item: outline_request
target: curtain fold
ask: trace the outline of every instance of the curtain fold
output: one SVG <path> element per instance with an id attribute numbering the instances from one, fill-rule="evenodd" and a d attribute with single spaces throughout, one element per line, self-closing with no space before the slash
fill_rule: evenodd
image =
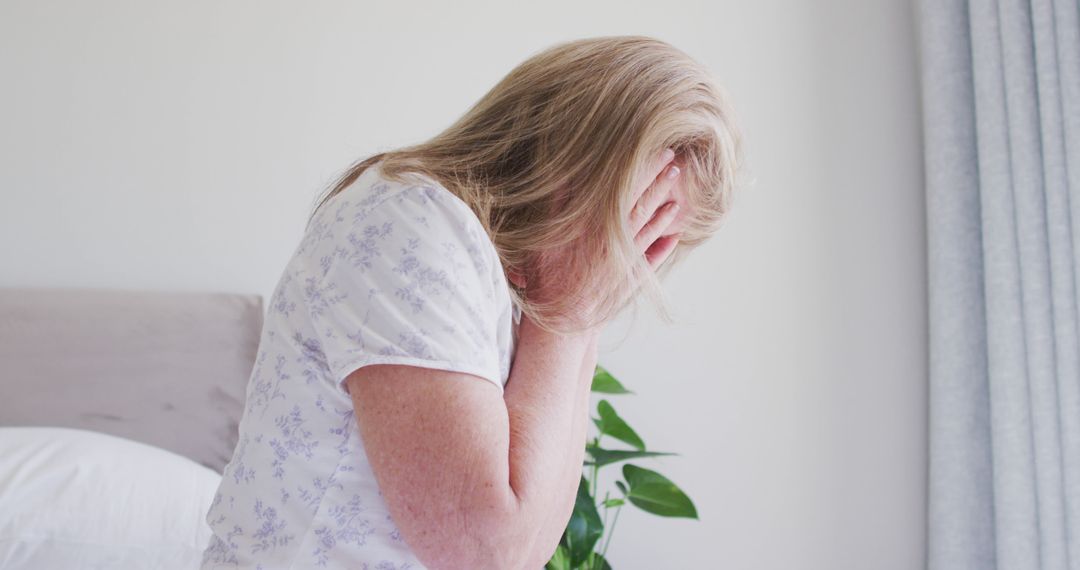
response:
<path id="1" fill-rule="evenodd" d="M 927 202 L 930 320 L 928 565 L 929 570 L 1080 570 L 1080 201 L 1080 17 L 1076 0 L 921 0 L 919 6 Z"/>

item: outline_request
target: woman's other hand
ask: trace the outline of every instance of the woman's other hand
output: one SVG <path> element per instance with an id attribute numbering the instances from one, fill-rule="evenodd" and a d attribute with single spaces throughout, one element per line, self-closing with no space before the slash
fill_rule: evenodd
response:
<path id="1" fill-rule="evenodd" d="M 672 252 L 678 242 L 679 204 L 684 200 L 678 163 L 673 149 L 666 149 L 654 158 L 634 185 L 634 204 L 625 221 L 632 235 L 638 252 L 645 256 L 650 266 L 655 271 Z M 539 257 L 536 270 L 527 278 L 512 272 L 509 277 L 516 285 L 526 287 L 528 298 L 542 302 L 544 298 L 552 298 L 564 295 L 567 288 L 567 277 L 563 274 L 569 265 L 566 260 L 574 254 L 572 249 L 577 245 L 573 243 L 555 250 L 545 251 Z M 587 319 L 593 310 L 594 299 L 586 298 L 580 301 L 577 317 Z"/>
<path id="2" fill-rule="evenodd" d="M 651 267 L 656 270 L 671 253 L 678 241 L 677 224 L 682 194 L 679 184 L 680 168 L 674 158 L 676 153 L 671 149 L 665 149 L 647 172 L 646 182 L 637 186 L 635 196 L 635 204 L 629 215 L 628 223 L 638 248 L 647 259 Z"/>

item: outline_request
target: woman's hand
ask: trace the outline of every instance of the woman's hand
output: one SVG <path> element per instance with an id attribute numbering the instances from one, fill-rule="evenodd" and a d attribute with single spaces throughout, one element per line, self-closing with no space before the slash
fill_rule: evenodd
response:
<path id="1" fill-rule="evenodd" d="M 638 248 L 646 257 L 651 267 L 656 270 L 673 251 L 678 241 L 678 234 L 664 234 L 677 218 L 679 203 L 670 197 L 679 180 L 680 169 L 673 159 L 675 153 L 670 149 L 666 149 L 648 171 L 647 183 L 639 186 L 635 196 L 635 205 L 631 210 L 628 222 L 635 237 L 635 242 Z"/>
<path id="2" fill-rule="evenodd" d="M 655 270 L 666 260 L 678 243 L 678 233 L 665 234 L 677 218 L 679 206 L 672 194 L 680 181 L 674 150 L 666 149 L 654 158 L 634 186 L 634 197 L 635 203 L 626 220 L 638 251 L 645 256 L 650 266 Z M 565 260 L 572 255 L 573 243 L 562 248 L 541 253 L 534 271 L 528 278 L 516 273 L 510 273 L 510 280 L 520 287 L 526 287 L 528 297 L 535 299 L 560 295 L 567 280 L 561 269 L 568 266 Z M 592 314 L 593 299 L 582 299 L 578 317 Z"/>

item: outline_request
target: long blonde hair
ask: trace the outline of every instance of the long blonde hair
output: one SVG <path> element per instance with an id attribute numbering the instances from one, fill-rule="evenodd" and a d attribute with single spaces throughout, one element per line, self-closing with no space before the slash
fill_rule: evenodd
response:
<path id="1" fill-rule="evenodd" d="M 601 296 L 594 323 L 608 321 L 641 291 L 649 297 L 665 321 L 671 322 L 659 280 L 687 253 L 717 232 L 730 206 L 741 158 L 741 138 L 721 88 L 702 65 L 668 43 L 648 36 L 592 37 L 561 43 L 539 52 L 514 68 L 452 125 L 426 142 L 370 156 L 351 165 L 332 185 L 311 214 L 377 162 L 384 177 L 403 182 L 409 172 L 425 174 L 462 199 L 479 218 L 499 254 L 504 269 L 529 275 L 542 251 L 574 242 L 573 255 L 564 261 L 566 296 L 542 304 L 511 284 L 512 299 L 529 318 L 548 331 L 572 331 L 565 317 L 575 314 L 585 292 Z M 626 220 L 633 205 L 632 185 L 665 147 L 676 151 L 687 193 L 686 222 L 676 249 L 656 273 L 636 248 Z"/>

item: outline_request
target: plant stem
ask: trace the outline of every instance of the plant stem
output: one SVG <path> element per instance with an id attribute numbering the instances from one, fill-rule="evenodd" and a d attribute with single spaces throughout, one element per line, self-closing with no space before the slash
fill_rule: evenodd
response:
<path id="1" fill-rule="evenodd" d="M 625 505 L 621 505 L 616 508 L 616 512 L 613 519 L 611 529 L 606 529 L 608 532 L 608 536 L 606 540 L 605 544 L 601 552 L 601 556 L 605 556 L 612 537 L 613 532 L 622 508 Z"/>
<path id="2" fill-rule="evenodd" d="M 591 495 L 595 499 L 598 488 L 598 468 L 594 463 L 593 470 L 593 475 L 592 479 L 593 487 Z"/>
<path id="3" fill-rule="evenodd" d="M 604 515 L 603 524 L 604 532 L 608 532 L 607 526 L 608 514 L 610 507 L 608 507 L 606 503 L 610 497 L 610 492 L 606 492 L 604 502 Z M 590 567 L 590 570 L 595 570 L 595 564 Z M 603 538 L 603 534 L 601 538 Z"/>
<path id="4" fill-rule="evenodd" d="M 593 472 L 592 483 L 593 487 L 591 493 L 590 493 L 594 500 L 598 489 L 598 466 L 594 461 L 593 468 Z M 593 446 L 599 447 L 600 440 L 603 434 L 601 431 L 595 439 L 594 437 Z"/>
<path id="5" fill-rule="evenodd" d="M 590 493 L 590 498 L 595 504 L 598 487 L 598 467 L 594 461 L 592 468 L 592 477 L 590 482 L 592 486 L 592 489 Z M 588 566 L 588 570 L 595 570 L 595 557 L 591 556 L 587 562 Z M 604 433 L 600 432 L 593 440 L 593 445 L 599 447 L 600 439 Z M 605 526 L 606 524 L 607 509 L 605 506 Z"/>

